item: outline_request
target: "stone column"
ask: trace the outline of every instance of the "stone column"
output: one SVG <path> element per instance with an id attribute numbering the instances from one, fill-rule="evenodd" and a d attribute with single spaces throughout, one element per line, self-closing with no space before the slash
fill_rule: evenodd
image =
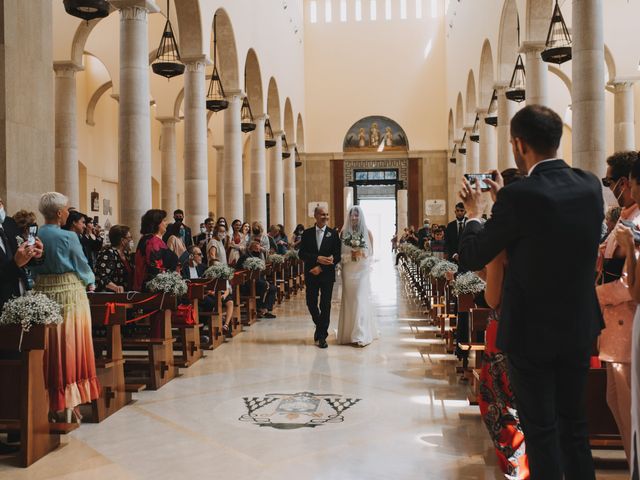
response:
<path id="1" fill-rule="evenodd" d="M 487 116 L 487 111 L 478 111 L 479 121 L 479 133 L 480 137 L 479 152 L 479 167 L 481 172 L 487 172 L 498 168 L 496 145 L 497 141 L 496 137 L 497 137 L 496 127 L 486 124 L 485 119 Z"/>
<path id="2" fill-rule="evenodd" d="M 515 107 L 514 103 L 506 98 L 505 94 L 507 85 L 496 85 L 498 104 L 498 121 L 497 128 L 498 150 L 498 169 L 502 171 L 516 166 L 510 141 L 510 122 L 515 112 Z"/>
<path id="3" fill-rule="evenodd" d="M 397 231 L 398 239 L 403 233 L 404 229 L 408 227 L 408 190 L 403 189 L 397 191 Z"/>
<path id="4" fill-rule="evenodd" d="M 464 128 L 466 135 L 466 145 L 467 149 L 466 160 L 466 165 L 467 171 L 462 173 L 479 173 L 479 144 L 475 142 L 471 141 L 470 137 L 473 129 L 472 125 Z"/>
<path id="5" fill-rule="evenodd" d="M 614 151 L 618 152 L 620 151 L 635 150 L 635 127 L 634 108 L 633 81 L 622 81 L 620 82 L 615 82 L 611 84 L 614 94 Z"/>
<path id="6" fill-rule="evenodd" d="M 115 0 L 110 3 L 120 10 L 120 49 L 119 56 L 120 66 L 119 121 L 118 127 L 119 135 L 119 187 L 120 223 L 129 226 L 136 239 L 138 235 L 141 217 L 152 205 L 150 123 L 149 99 L 150 95 L 149 79 L 148 14 L 160 11 L 152 0 Z"/>
<path id="7" fill-rule="evenodd" d="M 77 138 L 76 99 L 76 72 L 83 70 L 82 66 L 70 62 L 54 62 L 55 80 L 55 190 L 69 197 L 69 205 L 80 209 L 79 174 Z"/>
<path id="8" fill-rule="evenodd" d="M 218 216 L 225 216 L 225 187 L 224 164 L 224 146 L 214 146 L 216 153 L 216 211 Z"/>
<path id="9" fill-rule="evenodd" d="M 296 171 L 295 164 L 295 144 L 289 144 L 290 157 L 284 160 L 284 168 L 285 172 L 284 177 L 284 183 L 285 203 L 284 207 L 285 213 L 284 217 L 286 230 L 290 235 L 297 223 Z"/>
<path id="10" fill-rule="evenodd" d="M 176 128 L 176 124 L 179 120 L 174 117 L 160 117 L 156 119 L 162 124 L 161 139 L 161 204 L 161 208 L 171 215 L 174 210 L 177 209 L 177 171 L 176 167 L 177 161 Z"/>
<path id="11" fill-rule="evenodd" d="M 283 224 L 284 220 L 283 196 L 284 190 L 283 165 L 282 150 L 282 137 L 283 131 L 274 132 L 274 137 L 276 141 L 276 146 L 270 149 L 270 208 L 270 220 L 271 224 Z"/>
<path id="12" fill-rule="evenodd" d="M 548 69 L 547 64 L 541 59 L 541 53 L 545 48 L 545 42 L 534 42 L 528 41 L 523 44 L 521 51 L 525 53 L 526 83 L 526 104 L 531 105 L 537 104 L 548 106 L 548 99 L 547 76 Z"/>
<path id="13" fill-rule="evenodd" d="M 260 221 L 267 229 L 267 199 L 266 201 L 267 187 L 266 152 L 265 141 L 265 127 L 266 115 L 261 115 L 254 118 L 256 124 L 256 128 L 251 134 L 251 153 L 250 176 L 251 191 L 250 202 L 250 209 L 251 221 Z"/>
<path id="14" fill-rule="evenodd" d="M 228 218 L 235 219 L 251 220 L 244 217 L 243 172 L 241 118 L 241 109 L 243 94 L 241 90 L 226 91 L 227 99 L 229 102 L 229 106 L 224 112 L 224 167 L 225 189 L 225 199 L 224 204 L 225 210 L 225 214 Z"/>
<path id="15" fill-rule="evenodd" d="M 572 96 L 572 165 L 590 171 L 599 177 L 603 176 L 606 168 L 605 110 L 604 86 L 605 71 L 603 31 L 603 0 L 572 0 L 572 35 L 573 39 L 572 54 L 572 77 L 573 81 Z"/>
<path id="16" fill-rule="evenodd" d="M 184 80 L 184 184 L 185 206 L 185 223 L 194 229 L 207 216 L 209 209 L 208 176 L 207 129 L 205 70 L 207 60 L 204 55 L 196 58 L 182 59 L 186 65 Z"/>
<path id="17" fill-rule="evenodd" d="M 454 214 L 454 206 L 456 202 L 458 188 L 460 183 L 460 181 L 457 176 L 457 164 L 451 163 L 450 159 L 452 156 L 452 152 L 448 152 L 447 161 L 448 192 L 447 199 L 448 203 L 447 208 L 447 212 L 448 218 L 452 218 Z"/>

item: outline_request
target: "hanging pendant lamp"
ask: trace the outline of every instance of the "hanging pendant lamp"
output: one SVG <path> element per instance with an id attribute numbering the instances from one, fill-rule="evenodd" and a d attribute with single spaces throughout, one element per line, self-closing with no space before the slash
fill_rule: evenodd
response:
<path id="1" fill-rule="evenodd" d="M 466 155 L 466 131 L 461 141 L 461 144 L 459 148 L 458 147 L 458 152 L 463 155 Z"/>
<path id="2" fill-rule="evenodd" d="M 549 63 L 562 64 L 572 59 L 572 42 L 570 33 L 564 19 L 557 0 L 555 6 L 550 25 L 546 42 L 546 48 L 541 54 L 542 60 Z"/>
<path id="3" fill-rule="evenodd" d="M 283 159 L 287 159 L 291 157 L 291 153 L 289 151 L 289 147 L 288 143 L 286 139 L 286 135 L 282 135 L 282 157 Z"/>
<path id="4" fill-rule="evenodd" d="M 229 103 L 226 99 L 225 93 L 217 67 L 217 36 L 216 25 L 217 13 L 214 17 L 213 27 L 214 31 L 214 36 L 213 40 L 214 46 L 213 48 L 214 52 L 214 64 L 206 99 L 206 108 L 211 111 L 218 112 L 228 108 Z"/>
<path id="5" fill-rule="evenodd" d="M 505 95 L 510 100 L 519 103 L 526 99 L 525 89 L 526 83 L 525 67 L 521 55 L 519 54 L 516 62 L 509 86 L 506 90 Z"/>
<path id="6" fill-rule="evenodd" d="M 89 21 L 98 18 L 103 18 L 109 15 L 110 8 L 108 2 L 105 0 L 64 0 L 64 7 L 66 12 L 71 15 L 82 19 L 88 22 Z"/>
<path id="7" fill-rule="evenodd" d="M 470 140 L 475 143 L 479 143 L 480 139 L 478 128 L 479 117 L 480 116 L 476 115 L 472 130 L 470 136 Z"/>
<path id="8" fill-rule="evenodd" d="M 297 147 L 294 149 L 295 157 L 295 168 L 301 167 L 302 165 L 302 164 L 299 153 Z"/>
<path id="9" fill-rule="evenodd" d="M 266 119 L 265 124 L 265 148 L 269 149 L 275 146 L 276 146 L 276 142 L 272 128 L 269 119 Z"/>
<path id="10" fill-rule="evenodd" d="M 486 124 L 493 126 L 497 126 L 498 119 L 497 114 L 497 93 L 495 89 L 492 94 L 491 100 L 487 111 L 487 115 L 484 120 Z"/>
<path id="11" fill-rule="evenodd" d="M 241 112 L 241 131 L 245 133 L 251 132 L 256 129 L 256 124 L 253 117 L 249 101 L 248 100 L 248 96 L 245 96 L 242 103 Z"/>
<path id="12" fill-rule="evenodd" d="M 453 150 L 452 148 L 452 153 L 450 159 L 449 158 L 450 163 L 456 164 L 457 162 L 456 154 L 457 148 L 457 144 L 454 143 Z"/>
<path id="13" fill-rule="evenodd" d="M 154 73 L 169 79 L 183 74 L 185 70 L 185 66 L 181 61 L 178 46 L 172 27 L 170 20 L 170 0 L 167 0 L 167 19 L 155 59 L 152 64 L 152 69 Z"/>

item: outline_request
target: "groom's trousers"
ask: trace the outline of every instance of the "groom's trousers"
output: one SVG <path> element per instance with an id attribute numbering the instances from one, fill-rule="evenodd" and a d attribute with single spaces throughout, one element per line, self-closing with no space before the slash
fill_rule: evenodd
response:
<path id="1" fill-rule="evenodd" d="M 309 275 L 306 279 L 306 296 L 307 306 L 316 327 L 316 338 L 319 340 L 325 340 L 328 335 L 328 330 L 330 323 L 330 317 L 332 293 L 334 284 L 333 280 L 325 281 L 318 281 L 314 279 Z"/>

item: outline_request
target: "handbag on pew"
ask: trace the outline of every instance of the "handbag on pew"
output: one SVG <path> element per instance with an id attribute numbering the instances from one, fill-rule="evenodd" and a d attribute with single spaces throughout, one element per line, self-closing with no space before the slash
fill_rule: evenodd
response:
<path id="1" fill-rule="evenodd" d="M 195 312 L 192 304 L 186 304 L 184 305 L 179 305 L 176 311 L 172 313 L 172 323 L 177 324 L 183 324 L 192 325 L 196 323 Z"/>

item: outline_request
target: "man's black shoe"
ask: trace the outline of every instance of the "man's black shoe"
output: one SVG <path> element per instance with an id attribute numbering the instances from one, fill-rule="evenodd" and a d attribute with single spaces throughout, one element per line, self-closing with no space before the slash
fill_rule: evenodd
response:
<path id="1" fill-rule="evenodd" d="M 326 341 L 326 339 L 321 339 L 318 344 L 319 348 L 324 349 L 328 347 L 328 345 Z"/>
<path id="2" fill-rule="evenodd" d="M 268 312 L 264 314 L 263 318 L 273 319 L 277 318 L 276 315 L 270 312 Z"/>
<path id="3" fill-rule="evenodd" d="M 317 342 L 318 342 L 318 336 L 317 332 L 314 332 L 314 343 Z"/>

